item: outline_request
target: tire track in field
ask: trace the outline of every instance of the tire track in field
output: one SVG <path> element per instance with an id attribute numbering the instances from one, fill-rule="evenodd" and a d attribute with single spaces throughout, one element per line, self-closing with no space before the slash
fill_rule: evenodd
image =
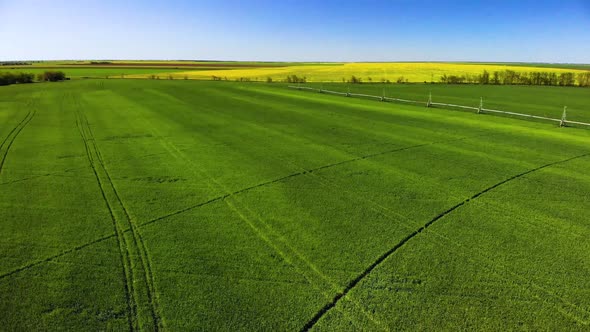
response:
<path id="1" fill-rule="evenodd" d="M 83 127 L 78 109 L 76 109 L 76 124 L 85 146 L 86 155 L 96 180 L 103 199 L 108 210 L 113 226 L 118 246 L 123 272 L 123 279 L 127 309 L 127 317 L 130 331 L 135 330 L 135 313 L 136 307 L 133 288 L 133 280 L 131 268 L 131 264 L 128 250 L 124 244 L 123 235 L 114 215 L 111 205 L 108 199 L 97 171 L 92 153 Z"/>
<path id="2" fill-rule="evenodd" d="M 7 158 L 9 151 L 17 137 L 20 133 L 23 130 L 36 114 L 36 110 L 28 112 L 26 116 L 11 130 L 0 145 L 0 174 L 2 173 L 3 167 Z M 29 103 L 27 106 L 31 106 Z"/>
<path id="3" fill-rule="evenodd" d="M 528 283 L 531 287 L 562 302 L 564 304 L 579 311 L 581 315 L 577 316 L 562 310 L 559 311 L 566 316 L 586 325 L 590 324 L 590 320 L 579 316 L 589 317 L 590 312 L 565 299 L 545 288 L 515 273 L 511 272 L 504 268 L 514 278 L 519 280 L 524 283 Z M 474 263 L 476 263 L 472 256 L 478 256 L 480 260 L 479 263 L 486 264 L 490 272 L 494 274 L 508 282 L 512 281 L 503 274 L 500 274 L 493 269 L 493 267 L 504 266 L 493 261 L 481 251 L 474 248 L 468 248 L 470 256 L 464 257 Z M 372 200 L 365 197 L 356 196 L 355 200 L 362 200 L 372 205 L 371 209 L 380 214 L 394 220 L 400 218 L 411 221 L 408 217 L 397 212 Z M 464 248 L 460 243 L 440 234 L 432 231 L 428 234 L 438 237 L 439 244 L 444 245 L 452 245 L 458 248 Z M 318 174 L 311 174 L 319 179 L 318 181 L 326 186 L 339 186 L 336 182 L 324 179 Z M 357 301 L 351 301 L 355 305 L 356 309 L 369 315 L 364 308 L 360 307 Z M 409 226 L 407 226 L 403 223 L 398 224 L 412 233 L 413 229 Z M 343 187 L 337 188 L 354 196 L 354 193 Z M 519 286 L 522 290 L 531 291 L 528 287 Z M 456 254 L 465 256 L 464 252 L 458 251 Z"/>
<path id="4" fill-rule="evenodd" d="M 356 161 L 399 151 L 407 150 L 424 146 L 438 144 L 469 139 L 474 137 L 485 136 L 485 134 L 474 136 L 421 144 L 399 148 L 363 156 L 347 160 L 332 164 L 325 165 L 312 169 L 302 169 L 302 171 L 284 176 L 276 179 L 267 181 L 226 194 L 208 200 L 168 214 L 143 223 L 137 226 L 141 227 L 172 217 L 209 204 L 226 199 L 226 198 L 240 194 L 257 188 L 266 186 L 286 180 L 293 177 L 310 174 L 316 171 Z M 38 265 L 55 259 L 92 245 L 117 236 L 117 233 L 83 244 L 75 248 L 69 249 L 59 254 L 34 262 L 30 263 L 25 266 L 13 271 L 0 275 L 0 279 L 5 277 Z M 130 231 L 129 227 L 122 230 L 125 233 Z"/>
<path id="5" fill-rule="evenodd" d="M 84 167 L 80 167 L 65 169 L 65 170 L 48 173 L 35 175 L 30 176 L 10 181 L 0 183 L 0 186 L 5 185 L 36 179 L 44 177 L 56 176 L 62 174 L 67 173 L 78 170 L 85 169 L 86 167 L 85 165 Z"/>
<path id="6" fill-rule="evenodd" d="M 91 246 L 116 237 L 116 234 L 111 234 L 77 246 L 66 250 L 60 253 L 45 258 L 34 262 L 29 263 L 23 266 L 6 273 L 0 275 L 0 280 L 25 271 L 33 268 L 44 263 L 47 263 L 61 257 L 81 250 Z"/>
<path id="7" fill-rule="evenodd" d="M 141 267 L 145 276 L 145 279 L 148 290 L 147 294 L 149 302 L 151 305 L 151 315 L 154 322 L 154 330 L 157 331 L 162 327 L 163 322 L 159 313 L 157 300 L 155 297 L 155 284 L 152 269 L 150 256 L 140 231 L 137 225 L 131 216 L 127 208 L 124 204 L 118 192 L 115 187 L 111 177 L 106 168 L 102 156 L 98 147 L 91 128 L 86 117 L 84 117 L 86 124 L 96 150 L 99 162 L 103 169 L 110 185 L 124 213 L 127 220 L 127 228 L 123 229 L 123 233 L 130 233 L 133 237 L 134 245 L 138 246 L 141 260 Z"/>
<path id="8" fill-rule="evenodd" d="M 434 217 L 422 226 L 410 233 L 390 249 L 381 255 L 355 278 L 348 283 L 343 292 L 336 294 L 332 301 L 328 303 L 323 307 L 302 327 L 301 331 L 308 331 L 313 328 L 318 321 L 333 308 L 344 297 L 376 268 L 384 262 L 389 257 L 411 240 L 436 222 L 460 207 L 494 189 L 516 179 L 548 167 L 567 162 L 584 157 L 589 156 L 590 152 L 580 155 L 557 161 L 546 164 L 515 175 L 486 188 Z"/>
<path id="9" fill-rule="evenodd" d="M 307 169 L 278 178 L 259 183 L 254 185 L 237 190 L 236 191 L 212 198 L 210 200 L 193 205 L 170 213 L 142 223 L 140 226 L 148 225 L 189 211 L 215 202 L 223 200 L 229 197 L 241 194 L 258 188 L 267 186 L 296 177 L 313 173 L 318 171 L 364 160 L 388 154 L 437 144 L 441 144 L 464 140 L 481 136 L 485 136 L 488 134 L 483 134 L 474 136 L 457 138 L 448 140 L 424 143 L 378 152 L 357 157 L 338 162 L 320 166 L 315 168 Z"/>
<path id="10" fill-rule="evenodd" d="M 95 138 L 87 119 L 80 107 L 79 101 L 75 99 L 76 105 L 77 124 L 85 145 L 88 158 L 100 188 L 104 200 L 109 210 L 114 227 L 119 247 L 125 278 L 126 297 L 128 301 L 129 318 L 130 330 L 149 330 L 158 331 L 161 327 L 161 320 L 154 294 L 154 285 L 150 259 L 145 244 L 136 224 L 131 217 L 112 181 L 111 177 L 106 168 Z"/>

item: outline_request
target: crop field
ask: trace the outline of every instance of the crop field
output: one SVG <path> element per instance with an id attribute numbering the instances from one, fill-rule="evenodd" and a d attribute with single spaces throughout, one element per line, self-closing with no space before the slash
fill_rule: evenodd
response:
<path id="1" fill-rule="evenodd" d="M 183 73 L 189 69 L 193 74 L 199 71 L 223 71 L 233 69 L 279 67 L 288 66 L 293 64 L 279 62 L 275 63 L 261 62 L 250 62 L 192 61 L 125 61 L 117 60 L 115 61 L 44 61 L 31 63 L 30 65 L 8 65 L 0 66 L 0 73 L 5 72 L 24 72 L 36 74 L 41 73 L 47 70 L 59 70 L 64 72 L 69 78 L 121 78 L 130 75 L 144 77 L 158 76 L 162 79 L 166 79 L 172 74 L 176 79 L 188 77 Z M 309 66 L 314 64 L 298 64 Z"/>
<path id="2" fill-rule="evenodd" d="M 551 72 L 558 73 L 569 72 L 578 73 L 585 72 L 584 68 L 576 67 L 578 69 L 566 68 L 556 68 L 541 66 L 529 66 L 505 64 L 467 63 L 433 63 L 406 62 L 404 63 L 351 63 L 319 64 L 311 66 L 307 64 L 276 67 L 250 68 L 239 68 L 228 70 L 218 70 L 186 71 L 177 73 L 178 77 L 183 77 L 187 74 L 189 78 L 198 79 L 209 79 L 213 76 L 226 77 L 230 80 L 245 78 L 253 80 L 264 81 L 269 77 L 274 80 L 283 80 L 290 75 L 296 75 L 300 77 L 306 77 L 308 82 L 341 82 L 350 79 L 352 75 L 359 77 L 364 81 L 380 82 L 382 80 L 389 80 L 394 83 L 401 77 L 411 82 L 439 82 L 442 75 L 480 75 L 485 69 L 489 72 L 497 71 L 512 70 L 516 72 Z M 146 77 L 140 74 L 134 77 Z"/>
<path id="3" fill-rule="evenodd" d="M 509 118 L 298 91 L 280 84 L 171 80 L 95 80 L 0 86 L 0 313 L 0 326 L 5 330 L 185 330 L 312 331 L 391 330 L 551 330 L 588 331 L 590 319 L 590 130 Z M 510 110 L 559 114 L 565 103 L 580 121 L 590 119 L 590 96 L 585 88 L 490 86 L 397 85 L 386 93 L 422 96 L 432 90 L 433 97 L 468 105 L 477 104 L 480 95 Z M 317 64 L 317 79 L 340 78 L 343 73 Z M 361 85 L 353 88 L 383 90 L 381 85 Z M 232 72 L 273 70 L 248 68 L 225 70 Z M 430 80 L 430 72 L 426 69 L 416 79 Z"/>
<path id="4" fill-rule="evenodd" d="M 121 78 L 130 75 L 144 75 L 149 76 L 154 75 L 158 75 L 163 79 L 167 78 L 170 74 L 179 73 L 180 69 L 170 68 L 146 68 L 124 67 L 91 67 L 89 66 L 80 68 L 78 67 L 67 67 L 63 66 L 47 67 L 36 66 L 27 68 L 22 67 L 10 68 L 0 68 L 0 73 L 5 72 L 11 72 L 16 73 L 23 72 L 37 74 L 42 73 L 46 71 L 57 70 L 64 72 L 66 76 L 73 79 L 84 78 Z"/>

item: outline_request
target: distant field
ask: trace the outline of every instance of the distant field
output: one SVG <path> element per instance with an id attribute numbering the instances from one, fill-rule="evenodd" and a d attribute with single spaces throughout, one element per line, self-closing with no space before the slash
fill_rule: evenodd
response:
<path id="1" fill-rule="evenodd" d="M 123 75 L 150 75 L 155 74 L 159 75 L 163 78 L 167 77 L 170 73 L 179 73 L 181 70 L 173 68 L 146 68 L 124 67 L 90 67 L 90 66 L 81 68 L 60 66 L 31 66 L 27 68 L 22 67 L 0 68 L 0 72 L 24 72 L 38 74 L 50 70 L 58 70 L 66 73 L 67 77 L 74 78 L 90 77 L 91 78 L 106 78 L 107 76 L 119 78 Z"/>
<path id="2" fill-rule="evenodd" d="M 489 63 L 477 63 L 480 64 L 505 65 L 514 66 L 530 67 L 545 68 L 552 68 L 573 69 L 586 70 L 586 71 L 590 70 L 590 64 L 584 64 L 550 63 L 520 63 L 516 62 L 512 63 L 497 63 L 491 62 Z"/>
<path id="3" fill-rule="evenodd" d="M 288 75 L 295 75 L 306 78 L 308 82 L 340 82 L 350 79 L 353 75 L 360 78 L 365 82 L 379 82 L 383 80 L 394 82 L 401 78 L 410 82 L 439 82 L 442 75 L 479 75 L 485 70 L 491 73 L 495 71 L 513 70 L 519 72 L 530 72 L 534 71 L 559 73 L 568 72 L 580 73 L 590 70 L 590 65 L 544 64 L 532 64 L 518 63 L 510 64 L 488 63 L 415 63 L 411 62 L 393 63 L 300 63 L 278 62 L 234 62 L 212 61 L 108 61 L 108 63 L 99 64 L 88 61 L 60 61 L 33 63 L 29 66 L 0 66 L 0 71 L 15 71 L 38 72 L 48 69 L 61 69 L 74 78 L 85 77 L 100 77 L 125 75 L 129 78 L 148 78 L 154 75 L 164 78 L 171 76 L 176 79 L 188 79 L 210 80 L 214 77 L 231 80 L 246 79 L 257 81 L 265 81 L 270 78 L 276 81 L 285 80 Z"/>
<path id="4" fill-rule="evenodd" d="M 121 75 L 132 75 L 145 77 L 158 76 L 163 79 L 168 78 L 171 73 L 177 78 L 184 78 L 183 72 L 189 70 L 193 72 L 204 70 L 213 70 L 218 71 L 234 69 L 254 68 L 283 66 L 287 64 L 277 63 L 223 62 L 161 61 L 100 61 L 93 63 L 90 61 L 49 61 L 47 62 L 37 62 L 30 65 L 8 66 L 0 66 L 0 72 L 20 72 L 39 73 L 49 70 L 59 70 L 65 72 L 68 77 L 75 78 L 89 77 L 94 78 L 105 78 L 108 76 L 114 78 L 121 78 Z"/>
<path id="5" fill-rule="evenodd" d="M 309 82 L 340 82 L 350 79 L 353 75 L 361 78 L 365 82 L 379 82 L 383 80 L 389 80 L 395 82 L 402 77 L 410 82 L 439 82 L 442 75 L 480 75 L 485 69 L 489 72 L 497 71 L 512 70 L 519 72 L 544 71 L 559 73 L 566 72 L 584 72 L 584 70 L 513 65 L 484 64 L 472 63 L 466 64 L 450 63 L 348 63 L 344 64 L 323 64 L 311 66 L 305 65 L 297 65 L 273 68 L 256 68 L 224 70 L 209 70 L 194 72 L 189 71 L 176 73 L 179 77 L 186 75 L 195 79 L 210 79 L 213 75 L 233 80 L 241 78 L 263 81 L 270 77 L 274 80 L 283 80 L 290 75 L 296 75 L 300 77 L 306 77 Z"/>
<path id="6" fill-rule="evenodd" d="M 562 128 L 551 124 L 298 91 L 279 84 L 170 80 L 96 80 L 0 86 L 0 326 L 7 331 L 181 330 L 234 331 L 470 330 L 501 331 L 508 329 L 586 331 L 590 326 L 590 129 Z M 385 87 L 388 93 L 424 98 L 430 89 L 434 97 L 469 104 L 483 96 L 506 107 L 534 112 L 551 112 L 566 102 L 588 119 L 590 96 L 582 88 L 491 86 L 394 85 Z M 351 88 L 370 92 L 380 86 L 360 85 Z"/>

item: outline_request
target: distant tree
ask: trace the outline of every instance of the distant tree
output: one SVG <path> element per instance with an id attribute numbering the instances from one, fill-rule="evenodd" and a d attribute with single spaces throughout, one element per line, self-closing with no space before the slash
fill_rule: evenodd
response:
<path id="1" fill-rule="evenodd" d="M 362 82 L 362 78 L 354 76 L 353 74 L 348 82 L 350 83 L 357 84 L 361 84 Z"/>
<path id="2" fill-rule="evenodd" d="M 4 73 L 0 73 L 0 86 L 3 85 L 8 85 L 13 84 L 15 83 L 14 74 L 10 73 L 11 72 L 8 72 Z"/>
<path id="3" fill-rule="evenodd" d="M 30 73 L 22 73 L 18 76 L 20 76 L 17 81 L 17 83 L 33 83 L 34 78 L 34 74 Z"/>
<path id="4" fill-rule="evenodd" d="M 558 75 L 554 72 L 548 74 L 548 85 L 558 85 Z"/>
<path id="5" fill-rule="evenodd" d="M 573 86 L 575 82 L 575 74 L 571 72 L 560 73 L 558 80 L 560 86 Z"/>
<path id="6" fill-rule="evenodd" d="M 67 78 L 64 72 L 60 71 L 46 71 L 43 73 L 38 75 L 38 80 L 41 81 L 47 81 L 54 82 L 66 80 Z"/>
<path id="7" fill-rule="evenodd" d="M 405 80 L 404 76 L 400 76 L 397 80 L 396 82 L 399 84 L 402 84 L 406 82 L 406 78 Z"/>
<path id="8" fill-rule="evenodd" d="M 579 73 L 577 79 L 578 77 L 578 82 L 579 86 L 586 87 L 590 86 L 590 71 L 586 71 L 588 72 Z"/>
<path id="9" fill-rule="evenodd" d="M 32 65 L 32 63 L 31 62 L 15 61 L 6 61 L 4 62 L 0 62 L 0 65 L 5 66 L 19 66 L 28 65 Z"/>
<path id="10" fill-rule="evenodd" d="M 441 76 L 441 82 L 449 84 L 461 84 L 465 82 L 465 76 L 449 75 L 448 77 L 446 74 L 443 74 L 442 78 Z"/>
<path id="11" fill-rule="evenodd" d="M 500 84 L 499 72 L 498 71 L 494 71 L 493 74 L 492 83 L 496 85 Z"/>
<path id="12" fill-rule="evenodd" d="M 307 78 L 305 77 L 298 77 L 298 76 L 294 74 L 292 75 L 288 75 L 286 79 L 286 82 L 289 83 L 306 83 Z"/>
<path id="13" fill-rule="evenodd" d="M 490 80 L 490 76 L 489 74 L 485 69 L 480 77 L 479 82 L 481 84 L 489 84 Z"/>
<path id="14" fill-rule="evenodd" d="M 268 83 L 272 83 L 273 81 L 271 77 L 267 77 L 266 82 Z"/>

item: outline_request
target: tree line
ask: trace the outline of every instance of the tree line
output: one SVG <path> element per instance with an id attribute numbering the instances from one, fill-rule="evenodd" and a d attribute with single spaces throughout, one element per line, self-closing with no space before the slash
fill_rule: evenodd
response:
<path id="1" fill-rule="evenodd" d="M 17 84 L 33 83 L 35 79 L 40 82 L 54 82 L 59 81 L 68 80 L 64 72 L 60 71 L 47 71 L 38 74 L 35 78 L 35 75 L 31 73 L 17 72 L 18 73 L 8 72 L 0 72 L 0 86 L 4 85 Z"/>
<path id="2" fill-rule="evenodd" d="M 441 83 L 452 84 L 464 84 L 462 83 L 479 84 L 506 85 L 537 85 L 560 86 L 575 86 L 577 81 L 577 86 L 590 87 L 590 71 L 576 74 L 572 72 L 554 73 L 556 72 L 519 72 L 511 70 L 497 71 L 489 72 L 485 70 L 480 75 L 475 74 L 473 75 L 468 74 L 462 75 L 448 75 L 444 74 L 440 79 Z"/>
<path id="3" fill-rule="evenodd" d="M 0 62 L 0 65 L 3 66 L 17 66 L 28 65 L 32 65 L 32 63 L 31 62 L 19 61 L 3 61 L 5 62 Z"/>

